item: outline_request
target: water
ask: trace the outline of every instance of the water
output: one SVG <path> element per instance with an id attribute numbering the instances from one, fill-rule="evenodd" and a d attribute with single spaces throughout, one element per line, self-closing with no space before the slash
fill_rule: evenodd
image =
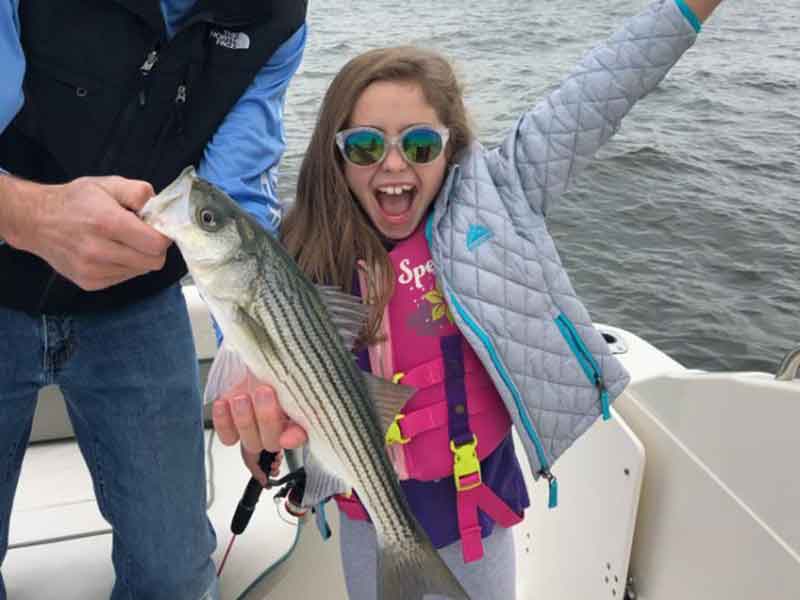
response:
<path id="1" fill-rule="evenodd" d="M 637 105 L 620 131 L 550 213 L 549 224 L 573 284 L 596 321 L 619 326 L 640 335 L 688 367 L 711 370 L 756 370 L 774 372 L 785 352 L 800 344 L 800 21 L 798 0 L 775 0 L 771 2 L 727 2 L 713 14 L 696 43 L 657 90 Z M 310 35 L 304 63 L 289 92 L 286 111 L 288 146 L 281 183 L 281 197 L 292 197 L 299 164 L 314 125 L 320 101 L 330 79 L 347 60 L 371 47 L 409 43 L 437 48 L 453 59 L 467 87 L 467 102 L 481 140 L 487 145 L 497 144 L 510 126 L 569 71 L 591 44 L 606 38 L 625 17 L 641 9 L 645 0 L 618 0 L 602 3 L 493 1 L 423 2 L 312 0 L 309 10 Z"/>

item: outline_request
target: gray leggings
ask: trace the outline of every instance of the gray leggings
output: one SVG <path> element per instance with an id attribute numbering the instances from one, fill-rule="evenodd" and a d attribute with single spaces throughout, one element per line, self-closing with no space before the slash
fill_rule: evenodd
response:
<path id="1" fill-rule="evenodd" d="M 440 549 L 439 553 L 465 589 L 472 600 L 516 600 L 516 577 L 514 540 L 512 530 L 496 526 L 494 532 L 483 540 L 484 556 L 480 561 L 464 564 L 460 541 Z M 376 588 L 376 538 L 374 529 L 369 522 L 352 520 L 340 513 L 340 546 L 346 583 L 350 600 L 375 600 Z M 444 597 L 437 595 L 425 595 L 426 600 L 439 600 Z"/>

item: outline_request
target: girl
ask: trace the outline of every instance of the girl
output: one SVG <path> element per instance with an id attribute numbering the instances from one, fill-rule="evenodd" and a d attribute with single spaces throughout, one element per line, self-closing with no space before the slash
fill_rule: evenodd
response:
<path id="1" fill-rule="evenodd" d="M 418 389 L 387 433 L 387 444 L 411 508 L 471 598 L 515 598 L 512 526 L 520 521 L 529 501 L 509 430 L 515 425 L 534 475 L 548 480 L 551 507 L 557 503 L 557 483 L 550 466 L 601 414 L 608 419 L 610 402 L 623 390 L 629 378 L 594 328 L 588 314 L 575 295 L 545 226 L 545 213 L 598 148 L 610 138 L 634 103 L 653 89 L 694 41 L 701 24 L 721 0 L 655 0 L 606 42 L 588 53 L 561 86 L 520 119 L 499 148 L 488 150 L 475 141 L 469 126 L 460 87 L 449 64 L 436 53 L 409 47 L 374 50 L 349 61 L 329 87 L 299 175 L 296 202 L 282 229 L 282 239 L 303 270 L 316 281 L 357 291 L 372 307 L 359 357 L 362 368 Z M 375 536 L 357 496 L 310 463 L 304 505 L 335 497 L 341 512 L 341 549 L 349 594 L 354 600 L 375 597 Z M 247 466 L 263 480 L 254 451 L 302 445 L 306 438 L 296 425 L 285 426 L 283 415 L 265 387 L 251 405 L 248 399 L 224 397 L 215 403 L 214 422 L 224 444 L 242 439 Z"/>

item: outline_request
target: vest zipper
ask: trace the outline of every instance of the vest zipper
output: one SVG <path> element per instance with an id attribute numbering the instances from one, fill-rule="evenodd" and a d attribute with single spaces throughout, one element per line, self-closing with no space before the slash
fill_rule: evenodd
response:
<path id="1" fill-rule="evenodd" d="M 177 133 L 181 136 L 184 132 L 184 127 L 185 123 L 184 114 L 184 107 L 186 103 L 188 87 L 184 82 L 178 86 L 175 99 L 174 100 L 177 123 Z"/>
<path id="2" fill-rule="evenodd" d="M 149 52 L 144 62 L 140 68 L 140 70 L 144 76 L 148 75 L 158 60 L 158 45 L 154 49 Z"/>
<path id="3" fill-rule="evenodd" d="M 581 338 L 571 321 L 562 313 L 554 320 L 570 348 L 577 359 L 582 369 L 587 377 L 598 389 L 603 419 L 606 420 L 610 419 L 609 395 L 601 371 L 592 354 Z"/>
<path id="4" fill-rule="evenodd" d="M 166 121 L 157 138 L 150 154 L 150 160 L 146 166 L 144 173 L 144 177 L 151 177 L 161 158 L 162 150 L 173 128 L 178 135 L 183 135 L 185 128 L 185 122 L 184 107 L 187 100 L 188 91 L 188 87 L 186 83 L 182 83 L 177 87 L 172 109 L 169 114 Z"/>
<path id="5" fill-rule="evenodd" d="M 542 442 L 526 409 L 519 391 L 501 362 L 498 354 L 489 337 L 474 320 L 469 317 L 452 292 L 446 292 L 446 286 L 441 286 L 447 295 L 452 306 L 463 321 L 479 339 L 486 349 L 495 368 L 511 394 L 525 431 L 533 444 L 540 466 L 538 474 L 548 480 L 549 496 L 548 505 L 551 509 L 556 507 L 558 502 L 558 481 L 551 471 L 550 464 L 546 456 Z M 432 241 L 433 212 L 431 212 L 427 219 L 425 227 L 425 235 L 430 248 Z"/>
<path id="6" fill-rule="evenodd" d="M 146 55 L 144 61 L 138 70 L 139 72 L 138 79 L 135 84 L 139 86 L 133 100 L 128 102 L 111 134 L 113 140 L 103 154 L 98 166 L 98 171 L 102 174 L 107 174 L 111 169 L 118 155 L 121 143 L 125 139 L 135 117 L 137 110 L 143 109 L 146 105 L 148 100 L 147 91 L 148 76 L 158 61 L 160 46 L 159 40 Z"/>
<path id="7" fill-rule="evenodd" d="M 147 54 L 144 62 L 139 69 L 143 82 L 148 77 L 151 71 L 157 62 L 159 57 L 158 52 L 158 45 Z M 138 95 L 139 97 L 139 103 L 140 107 L 144 107 L 147 102 L 147 90 L 144 85 L 140 90 Z"/>
<path id="8" fill-rule="evenodd" d="M 492 362 L 512 396 L 524 428 L 533 444 L 540 463 L 540 469 L 538 474 L 548 480 L 549 494 L 548 508 L 557 507 L 558 497 L 558 485 L 557 478 L 553 475 L 540 438 L 526 410 L 519 391 L 514 384 L 510 376 L 503 366 L 497 353 L 489 337 L 474 320 L 472 320 L 452 293 L 447 293 L 450 302 L 462 320 L 480 340 L 488 352 Z"/>

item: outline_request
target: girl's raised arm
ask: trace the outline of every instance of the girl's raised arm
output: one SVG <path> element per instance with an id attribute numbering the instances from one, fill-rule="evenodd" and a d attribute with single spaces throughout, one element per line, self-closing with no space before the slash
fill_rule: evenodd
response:
<path id="1" fill-rule="evenodd" d="M 701 22 L 705 21 L 719 4 L 723 0 L 685 0 L 686 5 L 689 7 Z"/>
<path id="2" fill-rule="evenodd" d="M 593 157 L 596 152 L 618 129 L 622 119 L 637 101 L 654 89 L 686 50 L 693 44 L 703 20 L 712 12 L 721 0 L 654 0 L 642 13 L 626 20 L 621 29 L 586 54 L 574 70 L 560 85 L 530 111 L 524 114 L 496 152 L 500 158 L 495 176 L 524 195 L 533 210 L 545 215 L 551 202 L 563 193 L 577 174 Z"/>

